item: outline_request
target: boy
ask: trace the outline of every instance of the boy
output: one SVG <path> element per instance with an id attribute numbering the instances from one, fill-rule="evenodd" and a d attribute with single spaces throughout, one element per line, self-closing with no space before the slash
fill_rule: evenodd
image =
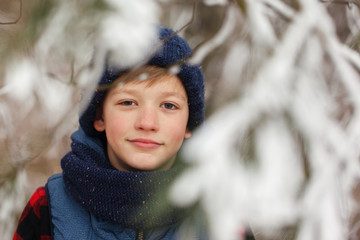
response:
<path id="1" fill-rule="evenodd" d="M 124 71 L 113 66 L 106 68 L 100 82 L 100 88 L 94 95 L 88 107 L 79 119 L 80 127 L 72 136 L 71 152 L 65 155 L 61 161 L 63 173 L 50 178 L 46 186 L 38 189 L 31 198 L 22 215 L 14 239 L 140 239 L 176 239 L 179 227 L 184 218 L 184 212 L 171 206 L 166 200 L 164 190 L 170 185 L 180 168 L 175 160 L 184 139 L 189 138 L 192 131 L 204 121 L 204 82 L 200 67 L 187 65 L 184 60 L 191 55 L 191 50 L 186 41 L 176 35 L 172 36 L 173 30 L 160 27 L 159 38 L 163 41 L 163 45 L 142 69 L 136 72 Z M 166 69 L 175 64 L 180 64 L 180 69 L 177 75 L 170 75 Z"/>

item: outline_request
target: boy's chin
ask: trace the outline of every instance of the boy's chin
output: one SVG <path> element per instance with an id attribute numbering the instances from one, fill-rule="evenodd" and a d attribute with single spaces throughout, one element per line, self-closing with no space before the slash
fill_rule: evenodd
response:
<path id="1" fill-rule="evenodd" d="M 172 166 L 174 164 L 168 165 L 170 164 L 163 164 L 165 165 L 163 165 L 157 166 L 159 165 L 150 166 L 152 165 L 148 166 L 149 165 L 143 166 L 134 166 L 130 168 L 129 167 L 129 171 L 164 171 L 169 170 Z"/>
<path id="2" fill-rule="evenodd" d="M 146 171 L 164 171 L 168 170 L 174 165 L 174 161 L 172 160 L 170 161 L 168 161 L 162 164 L 152 163 L 154 164 L 149 163 L 145 164 L 144 163 L 136 164 L 127 164 L 123 163 L 119 165 L 117 164 L 112 164 L 115 168 L 121 171 L 133 172 Z"/>

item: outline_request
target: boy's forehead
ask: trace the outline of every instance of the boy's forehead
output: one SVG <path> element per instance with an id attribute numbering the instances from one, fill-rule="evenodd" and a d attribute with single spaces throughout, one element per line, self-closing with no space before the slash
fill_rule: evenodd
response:
<path id="1" fill-rule="evenodd" d="M 159 77 L 153 78 L 148 78 L 144 80 L 135 79 L 131 81 L 125 82 L 121 82 L 117 84 L 110 90 L 109 95 L 120 94 L 125 93 L 134 94 L 140 92 L 140 93 L 146 89 L 153 89 L 165 96 L 175 96 L 183 99 L 187 101 L 187 95 L 185 89 L 182 84 L 181 80 L 175 75 L 171 75 L 167 74 L 169 75 L 164 75 Z"/>
<path id="2" fill-rule="evenodd" d="M 143 66 L 141 68 L 129 71 L 124 73 L 116 79 L 116 81 L 121 82 L 141 81 L 148 80 L 156 80 L 161 78 L 165 76 L 172 76 L 169 71 L 165 68 L 163 68 L 155 66 Z"/>
<path id="3" fill-rule="evenodd" d="M 113 86 L 120 87 L 124 86 L 124 85 L 129 83 L 138 84 L 144 84 L 148 87 L 150 87 L 155 84 L 157 84 L 163 82 L 172 81 L 176 81 L 182 85 L 180 86 L 183 86 L 182 82 L 178 76 L 173 74 L 168 71 L 168 69 L 155 66 L 146 66 L 139 69 L 132 71 L 127 72 L 118 77 L 114 82 Z"/>

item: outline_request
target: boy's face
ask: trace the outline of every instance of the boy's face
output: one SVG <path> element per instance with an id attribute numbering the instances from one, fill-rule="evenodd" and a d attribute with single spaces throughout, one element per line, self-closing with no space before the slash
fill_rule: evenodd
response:
<path id="1" fill-rule="evenodd" d="M 186 92 L 180 80 L 177 76 L 169 75 L 159 76 L 150 86 L 148 80 L 142 81 L 132 81 L 112 88 L 108 93 L 104 101 L 103 106 L 102 118 L 94 121 L 94 128 L 98 131 L 105 131 L 107 140 L 107 151 L 111 164 L 116 168 L 123 171 L 148 170 L 168 170 L 174 163 L 176 154 L 182 145 L 184 139 L 191 137 L 191 132 L 186 130 L 189 112 Z"/>

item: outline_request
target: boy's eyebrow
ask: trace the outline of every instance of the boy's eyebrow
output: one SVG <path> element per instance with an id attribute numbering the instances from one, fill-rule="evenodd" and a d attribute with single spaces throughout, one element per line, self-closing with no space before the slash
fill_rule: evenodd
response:
<path id="1" fill-rule="evenodd" d="M 172 96 L 177 97 L 185 101 L 187 101 L 187 97 L 177 92 L 173 91 L 166 91 L 162 92 L 162 95 L 165 97 L 170 97 Z"/>
<path id="2" fill-rule="evenodd" d="M 175 91 L 162 91 L 161 94 L 164 97 L 171 97 L 171 96 L 179 98 L 182 100 L 187 101 L 187 96 L 183 96 L 185 95 L 179 93 Z M 123 93 L 133 95 L 139 94 L 140 93 L 136 90 L 129 89 L 125 89 L 117 88 L 119 89 L 114 89 L 114 91 L 110 94 L 113 95 L 119 94 Z"/>
<path id="3" fill-rule="evenodd" d="M 124 93 L 133 94 L 135 94 L 136 91 L 128 89 L 117 88 L 113 90 L 111 94 L 112 95 Z"/>

